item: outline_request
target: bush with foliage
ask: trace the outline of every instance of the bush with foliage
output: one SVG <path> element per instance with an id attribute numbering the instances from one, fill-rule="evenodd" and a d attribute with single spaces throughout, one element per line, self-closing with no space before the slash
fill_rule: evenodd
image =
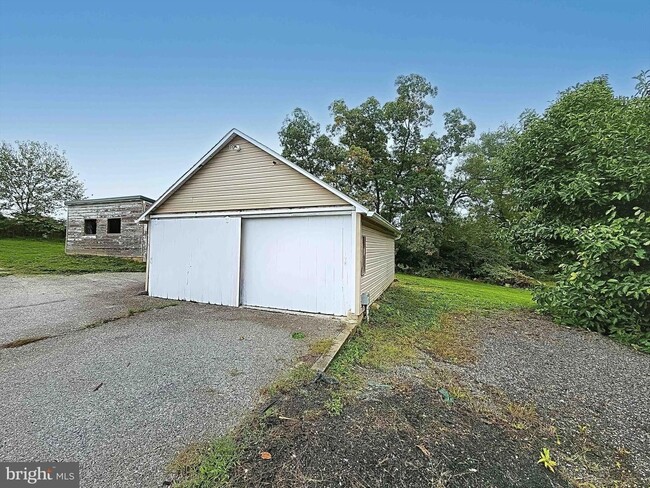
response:
<path id="1" fill-rule="evenodd" d="M 450 216 L 442 223 L 439 244 L 429 253 L 413 252 L 412 247 L 403 241 L 408 240 L 408 236 L 404 236 L 397 241 L 397 260 L 404 270 L 408 269 L 416 274 L 431 276 L 438 275 L 458 275 L 473 278 L 482 278 L 481 269 L 484 265 L 495 265 L 511 262 L 511 249 L 498 223 L 487 216 L 469 216 L 465 217 L 455 216 Z"/>
<path id="2" fill-rule="evenodd" d="M 42 238 L 61 239 L 65 238 L 65 223 L 52 217 L 30 214 L 19 214 L 14 217 L 8 217 L 0 216 L 0 237 L 33 237 Z"/>
<path id="3" fill-rule="evenodd" d="M 539 291 L 537 301 L 560 322 L 627 338 L 647 348 L 650 314 L 649 248 L 650 244 L 649 223 L 645 213 L 650 207 L 650 97 L 616 97 L 606 78 L 602 77 L 567 90 L 541 115 L 528 114 L 520 133 L 509 146 L 505 158 L 518 208 L 522 215 L 514 229 L 518 244 L 535 260 L 560 264 L 556 287 Z"/>
<path id="4" fill-rule="evenodd" d="M 625 341 L 636 343 L 650 353 L 650 215 L 638 208 L 632 217 L 617 217 L 613 209 L 605 222 L 570 230 L 577 249 L 575 259 L 562 264 L 558 282 L 555 287 L 538 290 L 536 297 L 541 309 L 551 314 L 564 324 L 584 327 L 608 335 L 613 335 Z"/>

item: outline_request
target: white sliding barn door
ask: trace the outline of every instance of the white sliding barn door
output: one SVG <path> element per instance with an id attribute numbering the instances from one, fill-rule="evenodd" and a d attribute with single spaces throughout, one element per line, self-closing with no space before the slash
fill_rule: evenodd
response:
<path id="1" fill-rule="evenodd" d="M 239 306 L 239 284 L 241 221 L 240 217 L 209 217 L 207 218 L 172 218 L 152 219 L 150 223 L 149 294 L 152 296 L 234 306 Z"/>
<path id="2" fill-rule="evenodd" d="M 241 303 L 246 305 L 338 315 L 346 315 L 353 307 L 351 301 L 354 278 L 353 234 L 350 215 L 335 216 L 284 217 L 270 218 L 246 218 L 242 220 L 242 236 Z"/>

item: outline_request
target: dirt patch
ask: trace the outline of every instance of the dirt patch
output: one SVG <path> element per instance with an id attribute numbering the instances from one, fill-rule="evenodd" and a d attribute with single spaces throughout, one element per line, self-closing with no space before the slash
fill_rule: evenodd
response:
<path id="1" fill-rule="evenodd" d="M 360 395 L 351 396 L 334 388 L 311 384 L 281 399 L 265 417 L 257 421 L 254 428 L 263 435 L 247 436 L 252 442 L 245 447 L 230 482 L 234 486 L 368 486 L 385 487 L 441 486 L 452 487 L 512 486 L 569 486 L 565 482 L 537 463 L 539 443 L 527 436 L 497 422 L 476 415 L 469 406 L 458 400 L 450 405 L 438 391 L 423 384 L 371 384 Z M 333 396 L 342 398 L 342 411 L 338 414 L 326 408 Z M 269 452 L 273 457 L 268 460 L 262 459 L 261 452 Z"/>

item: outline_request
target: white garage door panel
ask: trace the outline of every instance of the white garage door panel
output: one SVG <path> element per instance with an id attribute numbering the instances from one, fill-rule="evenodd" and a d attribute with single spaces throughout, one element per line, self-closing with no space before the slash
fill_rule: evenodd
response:
<path id="1" fill-rule="evenodd" d="M 239 306 L 239 275 L 241 218 L 193 218 L 151 219 L 150 230 L 149 292 L 152 296 L 234 306 Z"/>
<path id="2" fill-rule="evenodd" d="M 355 268 L 351 254 L 352 246 L 352 228 L 349 216 L 320 216 L 316 217 L 295 217 L 242 219 L 242 268 L 241 303 L 247 305 L 339 315 L 345 315 L 351 307 L 348 298 L 352 296 L 353 274 L 349 270 Z"/>

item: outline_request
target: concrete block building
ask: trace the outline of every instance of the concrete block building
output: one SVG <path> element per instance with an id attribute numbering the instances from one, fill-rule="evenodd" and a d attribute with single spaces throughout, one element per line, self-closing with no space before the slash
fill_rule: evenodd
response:
<path id="1" fill-rule="evenodd" d="M 142 260 L 146 259 L 147 241 L 146 226 L 135 221 L 150 207 L 154 200 L 140 195 L 119 197 L 77 200 L 66 202 L 68 212 L 66 230 L 66 244 L 65 249 L 67 254 L 81 254 L 122 257 Z"/>

